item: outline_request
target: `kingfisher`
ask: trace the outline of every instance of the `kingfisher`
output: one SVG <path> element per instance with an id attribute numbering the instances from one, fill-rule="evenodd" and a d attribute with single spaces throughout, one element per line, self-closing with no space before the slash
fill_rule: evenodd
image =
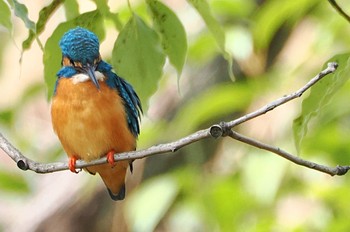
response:
<path id="1" fill-rule="evenodd" d="M 99 174 L 106 186 L 110 196 L 114 200 L 123 200 L 125 196 L 125 178 L 128 167 L 132 170 L 132 160 L 114 162 L 114 154 L 117 153 L 136 150 L 136 139 L 140 132 L 140 119 L 142 111 L 140 99 L 131 85 L 112 70 L 112 66 L 102 59 L 99 50 L 99 38 L 92 32 L 82 27 L 78 27 L 65 32 L 59 43 L 62 53 L 61 68 L 58 72 L 51 105 L 51 115 L 53 128 L 69 158 L 69 168 L 72 172 L 77 173 L 75 166 L 78 159 L 89 161 L 106 156 L 109 163 L 87 167 L 86 170 L 91 174 Z"/>

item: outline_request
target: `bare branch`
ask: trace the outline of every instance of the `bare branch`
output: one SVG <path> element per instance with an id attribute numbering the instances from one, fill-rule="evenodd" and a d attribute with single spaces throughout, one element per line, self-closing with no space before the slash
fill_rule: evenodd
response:
<path id="1" fill-rule="evenodd" d="M 335 10 L 349 22 L 350 22 L 350 16 L 346 13 L 344 11 L 337 3 L 335 0 L 328 0 Z"/>
<path id="2" fill-rule="evenodd" d="M 234 139 L 258 148 L 269 151 L 278 155 L 296 164 L 328 174 L 332 176 L 337 175 L 343 175 L 347 173 L 347 172 L 350 168 L 350 166 L 339 166 L 339 165 L 335 167 L 334 168 L 319 164 L 309 161 L 303 159 L 297 156 L 295 156 L 277 147 L 272 146 L 261 142 L 250 138 L 240 134 L 234 131 L 230 130 L 229 136 Z"/>
<path id="3" fill-rule="evenodd" d="M 190 135 L 173 142 L 162 144 L 156 145 L 144 150 L 134 151 L 119 153 L 115 155 L 115 161 L 126 160 L 131 160 L 144 158 L 148 156 L 167 153 L 174 152 L 183 147 L 187 145 L 195 142 L 202 139 L 211 137 L 208 129 L 198 131 Z M 24 156 L 13 146 L 9 142 L 0 132 L 0 148 L 12 158 L 16 162 L 18 167 L 23 170 L 30 170 L 34 171 L 38 173 L 47 173 L 59 171 L 68 170 L 68 163 L 58 162 L 45 164 L 36 162 L 31 160 Z M 107 163 L 107 159 L 104 157 L 99 159 L 88 162 L 81 160 L 77 160 L 76 164 L 76 168 L 84 168 L 90 166 Z"/>
<path id="4" fill-rule="evenodd" d="M 212 127 L 199 131 L 173 142 L 153 146 L 147 149 L 116 154 L 114 155 L 115 161 L 124 160 L 130 160 L 139 159 L 158 154 L 163 154 L 171 152 L 174 152 L 183 147 L 200 140 L 211 137 L 217 138 L 223 136 L 229 136 L 235 139 L 256 147 L 270 151 L 279 155 L 297 164 L 330 174 L 331 175 L 343 175 L 349 170 L 349 166 L 339 166 L 335 168 L 332 168 L 316 164 L 299 158 L 272 146 L 261 143 L 238 134 L 232 131 L 231 128 L 264 114 L 302 95 L 307 90 L 325 76 L 335 71 L 338 65 L 334 62 L 330 62 L 327 67 L 312 79 L 304 86 L 294 93 L 280 98 L 268 104 L 257 110 L 232 121 L 218 125 L 213 125 Z M 69 170 L 67 162 L 58 162 L 45 164 L 36 162 L 29 159 L 24 156 L 0 133 L 0 148 L 12 158 L 16 162 L 18 167 L 23 170 L 31 170 L 40 173 L 47 173 L 65 170 Z M 108 163 L 105 157 L 89 162 L 78 160 L 76 164 L 76 168 L 82 168 L 94 165 Z"/>
<path id="5" fill-rule="evenodd" d="M 239 118 L 229 122 L 227 124 L 228 127 L 232 128 L 240 124 L 250 120 L 266 113 L 296 98 L 301 97 L 306 90 L 307 90 L 320 80 L 325 76 L 336 71 L 338 64 L 335 62 L 331 62 L 327 64 L 327 68 L 322 71 L 309 81 L 308 83 L 292 94 L 286 95 L 270 103 L 255 111 L 245 115 Z"/>

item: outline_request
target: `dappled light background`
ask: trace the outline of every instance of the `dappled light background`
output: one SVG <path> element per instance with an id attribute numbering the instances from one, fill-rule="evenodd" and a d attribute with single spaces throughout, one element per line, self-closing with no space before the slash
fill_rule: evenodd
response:
<path id="1" fill-rule="evenodd" d="M 111 201 L 100 178 L 84 172 L 75 175 L 68 171 L 45 174 L 21 171 L 7 155 L 0 150 L 0 231 L 297 231 L 344 231 L 350 227 L 348 197 L 350 193 L 349 176 L 333 177 L 295 165 L 273 154 L 251 147 L 228 138 L 200 140 L 174 153 L 158 155 L 135 161 L 134 173 L 127 176 L 127 197 L 121 202 Z M 186 30 L 188 46 L 187 58 L 181 76 L 167 60 L 156 91 L 150 99 L 142 99 L 149 104 L 142 120 L 141 133 L 138 143 L 138 150 L 157 144 L 172 141 L 219 122 L 233 120 L 301 87 L 321 70 L 324 63 L 336 54 L 348 52 L 350 41 L 350 24 L 337 13 L 327 1 L 307 0 L 288 1 L 220 0 L 208 0 L 211 11 L 225 32 L 225 49 L 232 55 L 234 80 L 229 75 L 227 58 L 223 54 L 201 16 L 187 1 L 163 0 L 165 4 L 177 15 Z M 28 32 L 21 20 L 12 16 L 13 30 L 9 33 L 5 27 L 0 27 L 0 131 L 27 157 L 39 162 L 68 161 L 52 129 L 50 115 L 50 103 L 44 78 L 43 52 L 35 41 L 21 56 L 21 44 L 26 38 Z M 293 121 L 300 114 L 303 97 L 295 100 L 234 129 L 250 137 L 282 148 L 303 158 L 331 166 L 350 164 L 350 113 L 349 100 L 350 84 L 346 83 L 335 95 L 332 100 L 310 124 L 309 130 L 298 153 L 293 140 Z M 105 38 L 101 43 L 101 56 L 109 62 L 112 58 L 113 45 L 118 33 L 111 21 L 105 20 L 101 26 L 106 28 Z M 43 45 L 58 25 L 66 20 L 68 5 L 61 5 L 49 20 L 44 31 L 39 37 Z M 108 1 L 111 11 L 118 12 L 121 21 L 124 25 L 130 16 L 130 11 L 127 1 Z M 23 1 L 29 11 L 29 18 L 36 22 L 40 10 L 52 1 Z M 152 24 L 145 1 L 130 1 L 131 8 L 147 23 Z M 93 1 L 77 1 L 80 13 L 96 10 L 96 6 Z M 338 1 L 344 9 L 350 9 L 350 2 Z"/>

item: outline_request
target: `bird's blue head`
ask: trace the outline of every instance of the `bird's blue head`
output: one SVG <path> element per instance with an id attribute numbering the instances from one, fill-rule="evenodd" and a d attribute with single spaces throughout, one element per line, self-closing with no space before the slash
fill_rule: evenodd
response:
<path id="1" fill-rule="evenodd" d="M 67 31 L 61 39 L 59 44 L 62 51 L 62 66 L 73 66 L 79 73 L 83 73 L 89 76 L 91 80 L 99 90 L 99 85 L 98 81 L 95 76 L 95 71 L 97 66 L 101 60 L 99 49 L 99 41 L 96 35 L 92 32 L 86 29 L 79 27 Z"/>

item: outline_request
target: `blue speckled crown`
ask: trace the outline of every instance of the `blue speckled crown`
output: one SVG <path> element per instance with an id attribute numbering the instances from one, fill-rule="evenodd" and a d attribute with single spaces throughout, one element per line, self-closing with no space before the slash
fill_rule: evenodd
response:
<path id="1" fill-rule="evenodd" d="M 82 63 L 83 65 L 88 63 L 92 64 L 97 57 L 98 59 L 99 53 L 99 41 L 96 35 L 90 31 L 80 27 L 70 30 L 64 34 L 59 44 L 61 48 L 63 55 L 68 57 L 74 61 Z"/>

